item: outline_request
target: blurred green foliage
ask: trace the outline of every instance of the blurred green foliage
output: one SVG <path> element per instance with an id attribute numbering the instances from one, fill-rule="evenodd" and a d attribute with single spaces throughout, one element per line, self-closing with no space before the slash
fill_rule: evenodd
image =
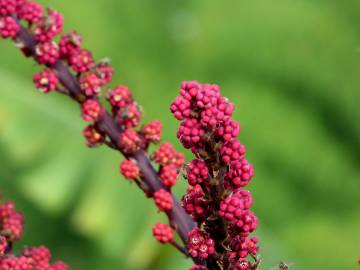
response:
<path id="1" fill-rule="evenodd" d="M 115 0 L 87 1 L 53 0 L 43 2 L 65 13 L 67 31 L 74 28 L 84 35 L 85 46 L 93 50 L 96 57 L 110 57 L 117 71 L 115 81 L 130 86 L 145 112 L 144 120 L 159 119 L 165 123 L 164 139 L 172 142 L 181 149 L 175 137 L 177 123 L 169 113 L 168 106 L 177 93 L 180 81 L 194 79 L 221 84 L 224 94 L 237 105 L 235 117 L 242 125 L 241 141 L 247 145 L 249 159 L 255 164 L 256 176 L 250 186 L 255 198 L 255 211 L 260 219 L 259 235 L 262 245 L 263 269 L 269 269 L 281 260 L 295 262 L 293 269 L 356 269 L 356 259 L 360 256 L 360 108 L 360 50 L 359 1 L 287 0 L 264 1 L 250 0 L 215 1 L 211 0 L 171 0 L 123 1 Z M 0 41 L 0 184 L 4 198 L 13 198 L 26 217 L 26 236 L 21 243 L 29 245 L 45 244 L 53 248 L 55 257 L 64 259 L 71 264 L 71 269 L 123 269 L 127 270 L 136 269 L 187 269 L 189 262 L 171 248 L 158 245 L 151 237 L 151 224 L 163 218 L 135 187 L 122 180 L 117 170 L 121 156 L 105 148 L 87 150 L 80 134 L 84 124 L 79 117 L 79 109 L 68 100 L 56 95 L 40 95 L 31 84 L 32 74 L 39 69 L 19 53 L 10 42 Z M 181 180 L 177 192 L 181 195 L 185 185 Z"/>

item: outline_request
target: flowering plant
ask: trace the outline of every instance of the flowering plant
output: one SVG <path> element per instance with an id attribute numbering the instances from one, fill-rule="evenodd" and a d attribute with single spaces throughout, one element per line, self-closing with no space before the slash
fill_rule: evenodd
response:
<path id="1" fill-rule="evenodd" d="M 244 188 L 254 176 L 254 168 L 245 158 L 245 147 L 237 138 L 240 132 L 240 125 L 231 118 L 235 106 L 222 96 L 219 86 L 211 84 L 202 84 L 195 81 L 182 82 L 179 95 L 169 107 L 174 116 L 180 123 L 177 136 L 184 148 L 191 150 L 195 157 L 192 161 L 186 162 L 183 154 L 176 151 L 172 145 L 166 142 L 160 145 L 154 153 L 149 153 L 149 145 L 161 142 L 162 123 L 157 120 L 141 125 L 142 110 L 135 100 L 129 88 L 121 85 L 109 89 L 105 96 L 108 104 L 104 104 L 101 99 L 102 89 L 112 81 L 113 69 L 107 60 L 95 61 L 90 51 L 82 47 L 82 37 L 75 31 L 62 34 L 63 24 L 63 15 L 57 11 L 28 0 L 0 0 L 0 35 L 4 38 L 13 40 L 26 57 L 32 57 L 43 69 L 33 76 L 35 87 L 44 93 L 57 92 L 67 96 L 79 104 L 82 118 L 89 123 L 82 132 L 89 147 L 97 147 L 104 144 L 113 149 L 122 153 L 125 158 L 120 165 L 120 171 L 124 178 L 136 184 L 168 218 L 168 224 L 155 224 L 152 231 L 155 238 L 161 243 L 169 243 L 195 262 L 191 270 L 212 269 L 254 270 L 259 268 L 258 239 L 249 235 L 257 228 L 258 219 L 250 209 L 253 202 L 252 194 Z M 45 262 L 47 269 L 66 269 L 64 263 L 49 264 L 50 254 L 44 247 L 26 249 L 20 257 L 14 257 L 11 251 L 12 244 L 22 233 L 22 219 L 17 212 L 9 214 L 13 208 L 12 204 L 4 204 L 4 214 L 0 211 L 2 229 L 0 269 L 43 269 L 41 265 Z M 179 203 L 171 189 L 176 183 L 181 173 L 189 184 L 185 194 Z M 175 241 L 176 233 L 182 242 Z"/>

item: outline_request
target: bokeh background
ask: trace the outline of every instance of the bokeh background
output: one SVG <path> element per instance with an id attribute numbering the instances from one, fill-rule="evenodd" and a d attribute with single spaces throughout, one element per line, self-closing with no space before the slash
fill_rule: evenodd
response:
<path id="1" fill-rule="evenodd" d="M 256 175 L 250 186 L 255 198 L 255 211 L 260 219 L 259 235 L 262 247 L 263 269 L 269 269 L 280 261 L 294 262 L 293 269 L 322 269 L 330 270 L 357 269 L 356 261 L 360 256 L 360 90 L 360 2 L 356 0 L 339 1 L 335 0 L 279 0 L 269 1 L 247 0 L 220 1 L 202 0 L 151 0 L 141 1 L 103 0 L 99 1 L 79 0 L 41 1 L 65 13 L 67 30 L 75 29 L 82 33 L 86 47 L 92 49 L 97 58 L 109 57 L 117 71 L 114 81 L 130 86 L 145 112 L 143 120 L 160 119 L 165 123 L 164 139 L 173 143 L 180 150 L 175 134 L 178 123 L 171 117 L 168 107 L 178 91 L 181 80 L 195 80 L 220 84 L 224 94 L 237 105 L 234 117 L 242 123 L 241 141 L 247 146 L 249 160 L 255 164 Z M 26 235 L 21 244 L 28 245 L 46 244 L 54 250 L 54 256 L 69 261 L 71 269 L 178 270 L 188 269 L 189 262 L 171 248 L 158 245 L 151 237 L 151 224 L 164 219 L 136 187 L 124 181 L 117 171 L 121 156 L 105 148 L 90 150 L 85 147 L 81 134 L 84 124 L 80 119 L 78 106 L 58 95 L 43 95 L 36 91 L 31 82 L 32 74 L 39 69 L 19 53 L 9 41 L 0 40 L 0 187 L 4 197 L 13 199 L 26 217 Z M 184 190 L 184 181 L 180 180 L 177 189 L 179 197 Z"/>

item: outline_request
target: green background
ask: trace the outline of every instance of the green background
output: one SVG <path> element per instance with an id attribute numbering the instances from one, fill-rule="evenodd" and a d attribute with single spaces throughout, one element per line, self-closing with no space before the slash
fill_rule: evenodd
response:
<path id="1" fill-rule="evenodd" d="M 178 124 L 172 117 L 167 107 L 177 94 L 181 80 L 195 80 L 220 84 L 224 95 L 237 105 L 234 117 L 242 124 L 241 140 L 247 147 L 249 160 L 255 165 L 256 175 L 249 187 L 255 196 L 254 210 L 261 220 L 257 234 L 261 239 L 263 269 L 269 269 L 281 260 L 295 263 L 293 269 L 321 269 L 328 270 L 357 269 L 356 262 L 360 255 L 360 108 L 360 44 L 359 1 L 287 0 L 262 1 L 252 0 L 215 1 L 209 0 L 157 0 L 130 1 L 108 0 L 95 1 L 83 0 L 41 1 L 65 13 L 66 30 L 75 29 L 84 35 L 84 46 L 92 50 L 96 58 L 109 57 L 117 71 L 114 82 L 130 86 L 144 110 L 144 120 L 161 119 L 165 126 L 164 139 L 173 143 L 180 150 L 175 134 Z M 53 249 L 54 256 L 70 263 L 72 269 L 86 270 L 135 269 L 174 270 L 187 269 L 189 262 L 171 248 L 157 244 L 151 235 L 151 224 L 164 219 L 136 187 L 124 181 L 118 173 L 120 155 L 105 148 L 90 150 L 85 147 L 81 133 L 84 124 L 79 117 L 79 108 L 67 99 L 55 94 L 43 95 L 35 90 L 31 82 L 32 74 L 40 69 L 20 54 L 10 41 L 0 41 L 0 187 L 4 197 L 13 199 L 26 217 L 26 235 L 20 244 L 33 245 L 45 244 Z M 184 181 L 180 179 L 177 191 L 180 197 L 184 190 Z"/>

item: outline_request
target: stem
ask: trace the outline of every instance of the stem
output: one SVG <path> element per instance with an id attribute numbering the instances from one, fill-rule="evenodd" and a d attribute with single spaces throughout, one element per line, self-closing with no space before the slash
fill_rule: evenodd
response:
<path id="1" fill-rule="evenodd" d="M 173 246 L 187 257 L 189 256 L 187 252 L 185 247 L 182 246 L 174 240 L 169 243 Z"/>
<path id="2" fill-rule="evenodd" d="M 145 184 L 147 193 L 147 196 L 152 197 L 155 192 L 165 187 L 160 180 L 158 175 L 151 163 L 145 151 L 141 150 L 132 155 L 124 154 L 118 146 L 119 134 L 123 131 L 117 124 L 109 112 L 105 111 L 96 124 L 101 131 L 109 137 L 112 143 L 112 147 L 123 154 L 127 158 L 132 158 L 136 160 L 141 171 L 142 175 L 141 179 Z M 188 233 L 195 227 L 195 223 L 182 207 L 176 197 L 172 194 L 174 201 L 174 205 L 171 211 L 166 213 L 172 226 L 177 232 L 184 243 L 186 245 L 188 237 Z M 50 67 L 56 72 L 59 79 L 64 88 L 69 92 L 68 96 L 80 104 L 85 101 L 85 96 L 82 94 L 78 80 L 72 73 L 63 61 L 59 60 L 54 66 Z M 17 38 L 17 42 L 26 56 L 36 58 L 35 52 L 37 43 L 34 37 L 29 31 L 19 24 L 21 28 Z"/>

